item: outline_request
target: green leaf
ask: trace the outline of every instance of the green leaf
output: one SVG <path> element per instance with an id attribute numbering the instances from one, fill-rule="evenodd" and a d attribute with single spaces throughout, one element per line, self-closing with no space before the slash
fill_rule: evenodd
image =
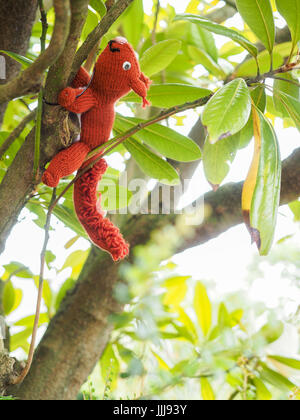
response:
<path id="1" fill-rule="evenodd" d="M 137 47 L 142 37 L 142 33 L 144 21 L 144 15 L 143 0 L 134 0 L 123 15 L 122 24 L 123 31 L 126 38 L 131 43 L 134 48 L 138 48 Z"/>
<path id="2" fill-rule="evenodd" d="M 259 110 L 257 110 L 258 116 L 254 122 L 257 126 L 260 137 L 261 144 L 258 170 L 254 192 L 251 204 L 250 217 L 250 224 L 255 236 L 258 234 L 259 238 L 255 239 L 261 255 L 267 255 L 271 247 L 273 241 L 277 218 L 280 197 L 281 177 L 281 160 L 278 140 L 276 134 L 272 125 Z"/>
<path id="3" fill-rule="evenodd" d="M 271 3 L 270 4 L 270 0 L 236 0 L 236 4 L 239 12 L 243 19 L 263 44 L 270 53 L 272 52 L 275 40 L 275 26 Z"/>
<path id="4" fill-rule="evenodd" d="M 68 256 L 63 266 L 60 270 L 60 272 L 67 268 L 71 268 L 72 270 L 72 277 L 76 279 L 81 271 L 82 267 L 86 260 L 89 252 L 89 250 L 84 251 L 82 250 L 76 250 Z"/>
<path id="5" fill-rule="evenodd" d="M 284 329 L 284 326 L 282 322 L 278 321 L 274 321 L 272 322 L 267 324 L 262 327 L 252 338 L 254 340 L 258 339 L 263 338 L 267 344 L 270 344 L 276 341 L 280 338 L 283 333 Z"/>
<path id="6" fill-rule="evenodd" d="M 7 315 L 11 312 L 14 306 L 15 300 L 15 291 L 13 285 L 11 281 L 10 281 L 5 284 L 3 292 L 3 306 L 4 314 Z"/>
<path id="7" fill-rule="evenodd" d="M 78 220 L 78 219 L 75 213 L 72 202 L 68 202 L 67 200 L 63 203 L 65 204 L 60 204 L 56 205 L 54 209 L 53 214 L 69 228 L 71 229 L 77 234 L 87 239 L 87 235 L 85 231 Z"/>
<path id="8" fill-rule="evenodd" d="M 145 51 L 140 60 L 141 70 L 149 77 L 163 70 L 173 61 L 177 54 L 181 46 L 181 41 L 173 39 L 175 40 L 167 40 L 159 42 L 151 47 Z"/>
<path id="9" fill-rule="evenodd" d="M 256 377 L 253 379 L 253 383 L 256 389 L 256 400 L 263 401 L 268 401 L 272 399 L 272 395 L 262 380 Z"/>
<path id="10" fill-rule="evenodd" d="M 287 23 L 291 33 L 293 46 L 291 51 L 294 51 L 294 48 L 300 39 L 300 24 L 299 20 L 300 12 L 300 0 L 276 0 L 276 5 L 279 13 L 283 16 Z"/>
<path id="11" fill-rule="evenodd" d="M 194 308 L 197 316 L 198 322 L 203 332 L 204 336 L 207 336 L 210 330 L 212 322 L 212 310 L 211 303 L 207 294 L 206 288 L 201 282 L 197 282 L 195 289 L 194 302 Z"/>
<path id="12" fill-rule="evenodd" d="M 188 42 L 197 47 L 203 50 L 217 63 L 218 57 L 218 51 L 212 33 L 203 28 L 199 25 L 188 22 L 181 22 L 179 23 L 185 23 L 189 25 L 190 29 L 188 36 Z M 178 24 L 179 22 L 175 22 Z"/>
<path id="13" fill-rule="evenodd" d="M 284 62 L 284 60 L 289 54 L 291 47 L 291 42 L 287 42 L 280 44 L 274 46 L 273 53 L 273 67 L 276 68 L 280 67 Z M 254 58 L 250 58 L 250 59 L 243 62 L 238 66 L 236 71 L 234 74 L 238 77 L 257 76 L 257 63 Z M 259 66 L 261 74 L 267 72 L 270 70 L 271 60 L 270 54 L 265 50 L 257 55 L 257 59 Z"/>
<path id="14" fill-rule="evenodd" d="M 104 383 L 108 385 L 109 382 L 109 387 L 110 391 L 113 391 L 116 387 L 120 368 L 118 359 L 116 356 L 114 348 L 112 344 L 109 344 L 106 348 L 100 360 L 101 372 Z"/>
<path id="15" fill-rule="evenodd" d="M 270 356 L 269 354 L 268 359 L 274 360 L 287 366 L 297 370 L 300 370 L 300 360 L 280 356 L 272 355 Z"/>
<path id="16" fill-rule="evenodd" d="M 156 179 L 163 183 L 167 185 L 178 185 L 180 181 L 178 174 L 172 166 L 167 162 L 152 152 L 149 148 L 144 145 L 142 145 L 137 141 L 133 139 L 127 139 L 123 144 L 130 153 L 144 173 L 152 178 Z"/>
<path id="17" fill-rule="evenodd" d="M 295 384 L 293 383 L 288 379 L 279 373 L 269 368 L 265 363 L 261 362 L 260 363 L 260 377 L 265 383 L 265 381 L 269 383 L 278 389 L 287 392 L 291 391 L 295 388 Z"/>
<path id="18" fill-rule="evenodd" d="M 214 189 L 218 188 L 228 174 L 230 170 L 230 163 L 232 163 L 236 155 L 238 148 L 240 140 L 239 134 L 237 134 L 218 141 L 217 143 L 213 144 L 209 141 L 209 138 L 207 138 L 204 145 L 203 154 L 203 165 L 206 178 L 210 184 L 214 187 Z"/>
<path id="19" fill-rule="evenodd" d="M 290 203 L 289 202 L 289 206 L 294 215 L 294 221 L 300 221 L 300 201 L 297 200 Z"/>
<path id="20" fill-rule="evenodd" d="M 187 102 L 192 102 L 198 99 L 202 98 L 211 94 L 210 90 L 191 85 L 174 83 L 164 84 L 151 85 L 147 95 L 148 100 L 151 102 L 152 106 L 163 108 L 169 108 L 177 105 L 181 105 Z M 140 97 L 136 93 L 132 92 L 123 98 L 124 101 L 129 102 L 140 103 Z"/>
<path id="21" fill-rule="evenodd" d="M 188 46 L 188 52 L 191 58 L 195 61 L 197 65 L 199 64 L 203 65 L 208 72 L 213 75 L 220 78 L 225 78 L 226 75 L 222 69 L 217 62 L 216 62 L 203 50 L 199 48 L 192 46 Z"/>
<path id="22" fill-rule="evenodd" d="M 287 80 L 274 80 L 273 89 L 274 93 L 274 104 L 277 111 L 283 115 L 283 117 L 289 117 L 289 113 L 287 110 L 280 97 L 280 93 L 288 95 L 296 99 L 297 102 L 299 102 L 300 91 L 299 86 L 289 82 L 297 82 L 297 80 L 293 78 L 291 74 L 288 73 L 281 75 L 281 78 Z"/>
<path id="23" fill-rule="evenodd" d="M 15 323 L 14 322 L 14 326 L 19 326 L 23 327 L 32 328 L 34 323 L 35 315 L 31 315 L 24 318 L 23 318 Z M 41 314 L 40 315 L 39 322 L 39 326 L 49 323 L 49 317 L 47 313 L 43 313 Z"/>
<path id="24" fill-rule="evenodd" d="M 218 325 L 220 329 L 221 330 L 227 327 L 231 328 L 231 319 L 228 311 L 225 304 L 222 302 L 220 305 L 218 315 Z"/>
<path id="25" fill-rule="evenodd" d="M 16 310 L 20 305 L 22 301 L 23 295 L 23 291 L 20 289 L 15 289 L 15 299 L 14 304 L 10 312 L 12 312 Z"/>
<path id="26" fill-rule="evenodd" d="M 21 64 L 24 69 L 29 67 L 29 66 L 33 64 L 34 61 L 28 58 L 16 53 L 8 51 L 2 50 L 0 50 L 0 53 L 2 53 L 8 56 L 16 61 Z"/>
<path id="27" fill-rule="evenodd" d="M 300 131 L 300 104 L 299 100 L 295 99 L 295 98 L 280 91 L 274 91 L 273 93 L 277 100 L 279 100 L 282 105 L 288 113 L 297 127 L 298 131 Z"/>
<path id="28" fill-rule="evenodd" d="M 243 79 L 236 79 L 219 89 L 206 105 L 203 111 L 202 118 L 202 122 L 207 127 L 211 143 L 216 143 L 217 141 L 235 134 L 243 128 L 247 122 L 249 118 L 251 110 L 251 99 L 248 87 Z"/>
<path id="29" fill-rule="evenodd" d="M 157 151 L 164 156 L 171 159 L 184 162 L 187 162 L 201 159 L 201 151 L 198 145 L 191 139 L 183 135 L 168 127 L 158 124 L 153 124 L 138 132 L 132 136 L 134 138 L 145 143 Z M 115 126 L 118 130 L 126 131 L 138 124 L 143 122 L 143 120 L 125 117 L 118 115 L 116 119 Z"/>
<path id="30" fill-rule="evenodd" d="M 201 386 L 201 394 L 204 401 L 213 401 L 216 399 L 211 385 L 208 379 L 204 377 L 203 376 L 200 380 Z"/>
<path id="31" fill-rule="evenodd" d="M 107 10 L 103 0 L 90 0 L 90 6 L 102 17 L 106 14 Z"/>
<path id="32" fill-rule="evenodd" d="M 33 277 L 33 273 L 29 270 L 30 269 L 21 263 L 13 261 L 11 263 L 3 265 L 4 269 L 5 267 L 5 272 L 2 278 L 5 282 L 10 276 L 14 276 L 20 278 L 24 278 L 28 279 Z"/>
<path id="33" fill-rule="evenodd" d="M 254 58 L 258 53 L 257 47 L 250 42 L 249 40 L 239 33 L 231 29 L 208 20 L 202 17 L 196 15 L 188 14 L 176 15 L 175 21 L 180 20 L 185 20 L 199 25 L 203 28 L 218 35 L 222 35 L 231 39 L 236 42 L 249 52 Z"/>
<path id="34" fill-rule="evenodd" d="M 164 296 L 163 301 L 164 305 L 168 305 L 179 306 L 184 298 L 185 298 L 187 291 L 187 286 L 186 281 L 191 278 L 188 276 L 176 276 L 178 277 L 173 277 L 166 280 L 162 285 L 163 287 L 167 288 L 167 291 Z"/>
<path id="35" fill-rule="evenodd" d="M 21 347 L 26 352 L 28 352 L 29 346 L 28 339 L 31 335 L 32 333 L 32 329 L 31 327 L 11 336 L 10 339 L 10 351 L 12 352 L 16 350 Z"/>

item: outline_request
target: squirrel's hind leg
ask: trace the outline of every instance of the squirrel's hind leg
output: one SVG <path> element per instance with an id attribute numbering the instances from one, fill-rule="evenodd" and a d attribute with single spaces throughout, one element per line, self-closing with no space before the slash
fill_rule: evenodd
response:
<path id="1" fill-rule="evenodd" d="M 50 187 L 56 187 L 58 184 L 60 179 L 71 174 L 80 168 L 90 150 L 90 149 L 85 143 L 81 142 L 77 142 L 72 145 L 68 148 L 63 150 L 54 157 L 46 171 L 44 173 L 42 179 L 43 182 Z"/>

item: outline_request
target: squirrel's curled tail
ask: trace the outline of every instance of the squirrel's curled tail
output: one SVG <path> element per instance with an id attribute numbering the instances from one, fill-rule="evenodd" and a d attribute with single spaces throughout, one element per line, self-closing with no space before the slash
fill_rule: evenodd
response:
<path id="1" fill-rule="evenodd" d="M 117 261 L 127 256 L 129 252 L 129 245 L 124 239 L 118 228 L 114 226 L 110 220 L 104 217 L 104 213 L 100 207 L 101 196 L 97 201 L 97 185 L 103 174 L 106 172 L 107 164 L 103 158 L 85 173 L 75 182 L 74 189 L 74 204 L 78 219 L 95 245 L 110 253 L 113 259 Z"/>

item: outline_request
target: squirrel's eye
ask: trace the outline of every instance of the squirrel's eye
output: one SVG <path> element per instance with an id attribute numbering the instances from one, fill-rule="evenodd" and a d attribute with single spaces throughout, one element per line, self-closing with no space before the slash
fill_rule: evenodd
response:
<path id="1" fill-rule="evenodd" d="M 131 69 L 131 63 L 127 61 L 123 63 L 123 68 L 126 72 L 127 71 Z"/>

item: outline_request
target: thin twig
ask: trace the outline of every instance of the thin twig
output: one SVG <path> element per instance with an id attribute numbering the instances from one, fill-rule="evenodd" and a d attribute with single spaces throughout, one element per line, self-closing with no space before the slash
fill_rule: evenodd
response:
<path id="1" fill-rule="evenodd" d="M 298 87 L 300 87 L 300 83 L 295 80 L 291 80 L 283 78 L 284 77 L 273 76 L 269 78 L 271 78 L 277 80 L 283 81 L 297 86 Z"/>
<path id="2" fill-rule="evenodd" d="M 299 62 L 295 62 L 295 63 L 286 64 L 278 68 L 265 73 L 259 75 L 253 78 L 247 78 L 245 79 L 248 85 L 250 85 L 259 82 L 268 78 L 273 78 L 278 74 L 282 74 L 286 73 L 299 69 Z"/>
<path id="3" fill-rule="evenodd" d="M 38 175 L 39 170 L 40 154 L 40 147 L 41 133 L 42 121 L 43 103 L 44 89 L 42 85 L 38 97 L 38 104 L 36 114 L 35 142 L 34 158 L 33 173 L 33 178 L 36 179 Z M 41 53 L 44 54 L 46 47 L 46 39 L 48 27 L 47 17 L 47 13 L 45 12 L 43 0 L 38 0 L 40 12 L 41 14 L 42 32 L 40 40 L 41 40 Z"/>
<path id="4" fill-rule="evenodd" d="M 39 279 L 38 292 L 37 302 L 34 322 L 31 342 L 27 361 L 26 365 L 20 376 L 14 380 L 13 384 L 16 385 L 22 383 L 26 377 L 30 370 L 32 364 L 37 334 L 39 323 L 40 314 L 41 306 L 43 291 L 44 275 L 45 263 L 45 256 L 48 244 L 49 238 L 49 234 L 51 218 L 52 213 L 48 211 L 45 225 L 44 230 L 45 231 L 43 248 L 41 252 L 40 271 Z M 53 191 L 50 206 L 55 201 L 56 197 L 56 188 L 54 188 Z"/>
<path id="5" fill-rule="evenodd" d="M 156 33 L 158 21 L 158 18 L 160 10 L 160 0 L 157 0 L 156 10 L 154 23 L 152 33 L 152 43 L 155 44 L 156 44 Z"/>
<path id="6" fill-rule="evenodd" d="M 36 114 L 36 110 L 34 110 L 27 115 L 12 132 L 7 138 L 4 142 L 0 148 L 0 160 L 2 157 L 13 143 L 21 134 L 25 128 L 27 124 L 33 120 Z"/>

